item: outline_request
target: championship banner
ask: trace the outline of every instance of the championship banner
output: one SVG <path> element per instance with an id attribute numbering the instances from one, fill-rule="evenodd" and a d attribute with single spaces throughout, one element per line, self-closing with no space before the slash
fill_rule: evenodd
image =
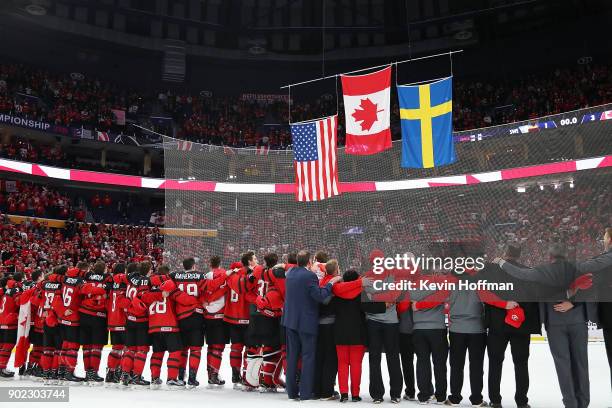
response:
<path id="1" fill-rule="evenodd" d="M 390 99 L 391 65 L 379 71 L 363 75 L 341 75 L 345 111 L 346 131 L 346 139 L 345 150 L 346 154 L 365 155 L 375 154 L 392 147 L 390 125 Z"/>

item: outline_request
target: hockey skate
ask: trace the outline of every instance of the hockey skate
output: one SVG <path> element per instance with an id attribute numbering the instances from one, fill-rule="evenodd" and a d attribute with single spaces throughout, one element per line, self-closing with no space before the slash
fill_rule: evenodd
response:
<path id="1" fill-rule="evenodd" d="M 225 381 L 220 378 L 218 373 L 214 372 L 209 372 L 208 379 L 208 388 L 211 389 L 221 388 L 225 385 Z"/>
<path id="2" fill-rule="evenodd" d="M 67 370 L 66 371 L 63 377 L 63 379 L 64 385 L 77 386 L 82 385 L 84 381 L 84 379 L 75 375 L 73 371 Z"/>
<path id="3" fill-rule="evenodd" d="M 100 377 L 96 371 L 94 370 L 87 370 L 85 380 L 88 386 L 100 386 L 104 385 L 104 378 Z"/>
<path id="4" fill-rule="evenodd" d="M 35 363 L 32 367 L 30 378 L 30 380 L 34 381 L 39 382 L 43 381 L 43 373 L 42 369 L 39 365 Z"/>
<path id="5" fill-rule="evenodd" d="M 44 380 L 44 385 L 47 386 L 54 386 L 58 385 L 58 375 L 57 370 L 48 370 Z"/>
<path id="6" fill-rule="evenodd" d="M 14 378 L 15 374 L 15 372 L 9 371 L 9 370 L 5 368 L 1 370 L 0 371 L 0 380 L 9 380 Z"/>
<path id="7" fill-rule="evenodd" d="M 123 389 L 129 389 L 129 387 L 131 383 L 131 376 L 129 373 L 125 372 L 123 372 L 120 380 L 119 387 Z"/>
<path id="8" fill-rule="evenodd" d="M 141 376 L 136 376 L 131 380 L 130 385 L 134 388 L 146 388 L 150 387 L 150 382 L 146 380 L 140 375 Z"/>
<path id="9" fill-rule="evenodd" d="M 161 379 L 158 377 L 154 378 L 153 377 L 150 383 L 150 389 L 153 390 L 158 390 L 162 387 L 163 383 Z"/>
<path id="10" fill-rule="evenodd" d="M 259 392 L 262 393 L 276 393 L 278 392 L 277 387 L 273 385 L 260 382 L 259 388 Z"/>
<path id="11" fill-rule="evenodd" d="M 119 382 L 120 381 L 117 375 L 117 373 L 118 369 L 107 369 L 107 371 L 105 379 L 105 386 L 108 388 L 112 388 L 116 386 Z"/>
<path id="12" fill-rule="evenodd" d="M 59 368 L 57 370 L 57 385 L 64 385 L 64 377 L 66 373 L 66 367 L 64 366 L 59 366 Z"/>
<path id="13" fill-rule="evenodd" d="M 171 379 L 166 381 L 166 383 L 168 390 L 184 390 L 185 388 L 185 383 L 183 380 L 177 379 Z"/>
<path id="14" fill-rule="evenodd" d="M 245 379 L 243 379 L 241 383 L 242 385 L 241 390 L 247 392 L 252 392 L 257 390 L 259 388 L 251 384 Z"/>
<path id="15" fill-rule="evenodd" d="M 232 379 L 233 389 L 238 390 L 242 390 L 242 378 L 240 373 L 240 369 L 236 367 L 232 367 Z"/>

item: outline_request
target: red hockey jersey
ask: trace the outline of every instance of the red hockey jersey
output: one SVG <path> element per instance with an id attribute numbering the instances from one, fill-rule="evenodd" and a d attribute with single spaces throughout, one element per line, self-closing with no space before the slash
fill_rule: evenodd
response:
<path id="1" fill-rule="evenodd" d="M 132 301 L 137 298 L 141 298 L 144 293 L 150 289 L 150 282 L 149 278 L 136 272 L 129 275 L 127 279 L 126 297 L 130 302 L 127 312 L 127 320 L 134 322 L 146 322 L 148 319 L 147 309 L 143 310 L 133 305 Z"/>
<path id="2" fill-rule="evenodd" d="M 61 296 L 54 298 L 53 307 L 57 314 L 59 323 L 68 326 L 79 326 L 79 309 L 81 301 L 81 288 L 83 284 L 83 280 L 80 276 L 80 270 L 77 268 L 70 268 L 62 278 L 62 289 Z"/>
<path id="3" fill-rule="evenodd" d="M 229 290 L 228 296 L 226 298 L 224 316 L 224 321 L 233 324 L 238 324 L 245 325 L 249 323 L 250 313 L 250 304 L 255 303 L 256 299 L 256 295 L 253 290 L 256 281 L 254 275 L 250 277 L 253 272 L 243 266 L 239 271 L 232 274 L 226 280 Z M 261 266 L 257 266 L 256 269 L 260 273 Z"/>
<path id="4" fill-rule="evenodd" d="M 257 282 L 257 299 L 256 301 L 257 313 L 269 317 L 281 317 L 284 305 L 285 279 L 285 269 L 280 267 L 274 267 L 269 269 L 264 269 Z"/>
<path id="5" fill-rule="evenodd" d="M 43 283 L 40 298 L 41 296 L 41 302 L 39 305 L 39 315 L 44 319 L 46 325 L 50 327 L 54 327 L 58 325 L 58 320 L 56 312 L 53 307 L 54 301 L 56 297 L 61 298 L 61 294 L 62 286 L 61 282 L 63 278 L 61 275 L 51 274 Z"/>
<path id="6" fill-rule="evenodd" d="M 21 293 L 21 285 L 17 282 L 13 280 L 9 280 L 6 289 L 0 289 L 0 329 L 8 330 L 12 330 L 17 328 L 19 309 L 19 297 Z"/>
<path id="7" fill-rule="evenodd" d="M 176 284 L 179 290 L 189 296 L 193 297 L 195 302 L 189 305 L 176 304 L 177 319 L 182 320 L 190 316 L 195 313 L 202 314 L 205 312 L 201 302 L 198 301 L 205 291 L 206 282 L 204 273 L 197 271 L 178 271 L 170 274 L 170 276 Z"/>
<path id="8" fill-rule="evenodd" d="M 127 287 L 127 278 L 125 274 L 118 274 L 113 276 L 113 281 L 107 285 L 109 295 L 106 303 L 107 309 L 107 324 L 110 332 L 126 331 L 127 310 L 130 305 L 130 300 L 126 297 Z"/>
<path id="9" fill-rule="evenodd" d="M 222 268 L 217 268 L 206 274 L 207 282 L 206 289 L 201 300 L 205 303 L 204 312 L 204 316 L 206 319 L 213 320 L 223 319 L 225 310 L 226 296 L 228 289 L 226 281 L 227 277 L 226 270 Z"/>
<path id="10" fill-rule="evenodd" d="M 188 295 L 177 288 L 173 281 L 169 280 L 163 283 L 161 287 L 154 287 L 150 290 L 142 294 L 141 298 L 144 304 L 148 306 L 149 320 L 149 333 L 178 332 L 179 330 L 176 309 L 179 304 L 185 307 L 192 306 L 198 302 L 194 297 Z M 163 297 L 162 289 L 170 293 L 167 297 Z"/>
<path id="11" fill-rule="evenodd" d="M 106 303 L 104 290 L 108 282 L 112 281 L 111 275 L 104 273 L 98 273 L 91 271 L 86 273 L 83 279 L 84 284 L 81 289 L 82 298 L 79 310 L 82 313 L 100 317 L 107 317 L 106 310 Z M 104 293 L 100 294 L 100 289 L 102 289 Z"/>

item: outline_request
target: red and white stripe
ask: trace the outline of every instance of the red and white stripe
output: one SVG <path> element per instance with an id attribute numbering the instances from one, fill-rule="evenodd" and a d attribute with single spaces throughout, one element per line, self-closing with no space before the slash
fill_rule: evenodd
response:
<path id="1" fill-rule="evenodd" d="M 29 175 L 37 177 L 94 184 L 100 184 L 135 188 L 237 193 L 256 194 L 296 194 L 295 183 L 227 183 L 212 181 L 163 179 L 72 169 L 60 168 L 5 159 L 0 159 L 0 172 Z M 418 189 L 468 185 L 512 180 L 549 175 L 564 174 L 597 169 L 612 168 L 612 155 L 598 157 L 498 170 L 496 171 L 431 178 L 384 181 L 363 181 L 339 183 L 336 178 L 332 184 L 332 192 L 344 193 Z M 335 149 L 331 149 L 334 159 L 335 164 Z"/>
<path id="2" fill-rule="evenodd" d="M 193 142 L 189 141 L 181 140 L 177 142 L 177 149 L 181 151 L 191 151 L 193 147 Z"/>
<path id="3" fill-rule="evenodd" d="M 295 182 L 296 186 L 296 197 L 297 201 L 317 201 L 339 195 L 338 182 L 338 175 L 336 151 L 337 141 L 337 114 L 317 121 L 316 123 L 318 160 L 310 161 L 294 161 L 296 176 Z"/>

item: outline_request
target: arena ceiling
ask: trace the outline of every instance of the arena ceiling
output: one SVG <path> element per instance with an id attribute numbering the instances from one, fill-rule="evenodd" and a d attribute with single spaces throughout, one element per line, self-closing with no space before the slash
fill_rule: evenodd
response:
<path id="1" fill-rule="evenodd" d="M 183 48 L 187 54 L 204 55 L 208 53 L 229 58 L 287 58 L 293 56 L 318 58 L 324 48 L 329 59 L 387 56 L 406 53 L 408 47 L 416 52 L 422 52 L 461 47 L 487 42 L 499 37 L 561 24 L 582 14 L 597 13 L 610 6 L 609 2 L 598 0 L 551 1 L 543 0 L 255 0 L 4 0 L 0 8 L 5 14 L 48 28 L 145 48 L 162 50 L 169 43 Z"/>

